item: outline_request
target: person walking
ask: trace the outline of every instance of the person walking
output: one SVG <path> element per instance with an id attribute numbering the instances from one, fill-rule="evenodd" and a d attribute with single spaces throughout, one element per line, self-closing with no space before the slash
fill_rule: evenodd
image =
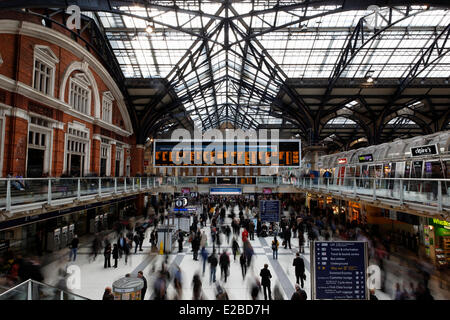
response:
<path id="1" fill-rule="evenodd" d="M 141 290 L 141 300 L 143 300 L 145 299 L 145 295 L 147 290 L 147 281 L 143 274 L 143 271 L 138 271 L 138 278 L 142 279 L 144 283 L 144 285 L 142 289 Z"/>
<path id="2" fill-rule="evenodd" d="M 119 255 L 119 249 L 117 245 L 118 244 L 114 244 L 114 246 L 112 252 L 112 256 L 114 260 L 114 266 L 112 267 L 117 268 L 117 266 Z"/>
<path id="3" fill-rule="evenodd" d="M 305 274 L 305 269 L 304 260 L 300 257 L 300 253 L 296 252 L 296 257 L 293 261 L 293 265 L 295 268 L 296 283 L 299 284 L 299 278 L 301 281 L 301 288 L 305 287 L 304 286 L 304 281 L 306 277 Z"/>
<path id="4" fill-rule="evenodd" d="M 144 227 L 140 227 L 138 230 L 139 240 L 139 251 L 143 251 L 142 246 L 145 239 L 145 232 L 143 228 Z"/>
<path id="5" fill-rule="evenodd" d="M 95 261 L 96 258 L 98 254 L 99 249 L 101 249 L 101 243 L 98 234 L 94 237 L 92 245 L 92 252 L 93 260 L 91 261 Z"/>
<path id="6" fill-rule="evenodd" d="M 298 235 L 299 249 L 300 253 L 304 253 L 304 247 L 305 241 L 303 232 L 299 227 L 298 231 Z"/>
<path id="7" fill-rule="evenodd" d="M 104 252 L 104 257 L 105 259 L 104 264 L 104 268 L 110 268 L 111 266 L 111 244 L 108 242 L 105 247 Z M 116 247 L 116 244 L 115 245 Z"/>
<path id="8" fill-rule="evenodd" d="M 134 253 L 136 254 L 139 246 L 140 240 L 140 238 L 138 234 L 136 232 L 134 236 L 133 235 L 133 240 L 135 244 L 135 249 Z"/>
<path id="9" fill-rule="evenodd" d="M 234 258 L 234 261 L 236 261 L 236 256 L 239 250 L 239 246 L 238 242 L 235 237 L 233 237 L 232 244 L 232 250 Z"/>
<path id="10" fill-rule="evenodd" d="M 120 260 L 125 249 L 126 242 L 126 238 L 124 237 L 122 233 L 121 233 L 117 241 L 118 250 L 119 258 Z"/>
<path id="11" fill-rule="evenodd" d="M 292 233 L 290 227 L 286 227 L 284 234 L 285 250 L 289 245 L 289 249 L 293 249 L 291 247 L 291 239 Z"/>
<path id="12" fill-rule="evenodd" d="M 203 300 L 202 297 L 202 283 L 199 275 L 197 274 L 196 273 L 193 277 L 192 285 L 193 287 L 193 296 L 192 300 Z"/>
<path id="13" fill-rule="evenodd" d="M 240 257 L 240 261 L 241 269 L 243 278 L 244 280 L 247 272 L 247 263 L 246 256 L 245 254 L 241 254 Z"/>
<path id="14" fill-rule="evenodd" d="M 276 236 L 275 236 L 273 241 L 272 242 L 273 259 L 273 260 L 277 260 L 278 258 L 278 253 L 279 241 L 278 241 Z"/>
<path id="15" fill-rule="evenodd" d="M 204 276 L 206 267 L 206 263 L 208 258 L 208 253 L 205 247 L 202 247 L 201 250 L 201 255 L 203 264 L 202 275 L 203 276 Z"/>
<path id="16" fill-rule="evenodd" d="M 249 232 L 250 240 L 254 240 L 255 225 L 253 221 L 251 219 L 248 226 L 249 228 Z"/>
<path id="17" fill-rule="evenodd" d="M 178 252 L 183 252 L 183 247 L 184 237 L 183 233 L 181 229 L 179 229 L 178 232 L 178 242 L 179 248 Z"/>
<path id="18" fill-rule="evenodd" d="M 231 229 L 229 225 L 226 225 L 225 229 L 225 233 L 227 240 L 228 245 L 230 241 Z"/>
<path id="19" fill-rule="evenodd" d="M 216 280 L 216 269 L 218 262 L 218 260 L 216 256 L 216 252 L 214 249 L 213 252 L 208 258 L 208 263 L 210 263 L 210 285 L 213 281 L 215 284 Z"/>
<path id="20" fill-rule="evenodd" d="M 268 268 L 268 264 L 264 264 L 264 268 L 260 271 L 261 283 L 263 287 L 264 295 L 264 299 L 267 300 L 267 292 L 268 290 L 268 294 L 269 300 L 272 300 L 271 293 L 271 283 L 270 278 L 271 280 L 272 276 L 269 269 Z"/>
<path id="21" fill-rule="evenodd" d="M 77 253 L 79 242 L 78 236 L 75 233 L 74 237 L 71 242 L 70 246 L 69 261 L 72 261 L 72 255 L 73 257 L 73 261 L 75 261 L 77 256 Z"/>
<path id="22" fill-rule="evenodd" d="M 198 261 L 198 252 L 200 248 L 200 240 L 197 234 L 194 234 L 193 237 L 192 242 L 193 256 L 193 260 Z"/>
<path id="23" fill-rule="evenodd" d="M 124 252 L 125 258 L 125 264 L 127 264 L 128 260 L 128 255 L 129 257 L 131 246 L 131 242 L 132 244 L 131 240 L 125 238 L 124 241 L 123 254 Z"/>
<path id="24" fill-rule="evenodd" d="M 229 270 L 230 260 L 228 255 L 226 252 L 226 250 L 224 250 L 220 257 L 221 276 L 221 280 L 224 276 L 224 281 L 226 284 L 228 275 Z"/>
<path id="25" fill-rule="evenodd" d="M 106 287 L 104 292 L 102 300 L 114 300 L 114 295 L 112 293 L 112 289 L 110 287 Z"/>
<path id="26" fill-rule="evenodd" d="M 295 286 L 295 291 L 291 297 L 291 300 L 307 300 L 307 296 L 306 292 L 302 289 L 300 287 L 297 283 Z"/>

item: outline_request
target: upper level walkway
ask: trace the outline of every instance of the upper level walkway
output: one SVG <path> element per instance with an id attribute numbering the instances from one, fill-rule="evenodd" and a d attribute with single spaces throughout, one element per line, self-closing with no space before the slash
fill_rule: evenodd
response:
<path id="1" fill-rule="evenodd" d="M 0 179 L 0 221 L 11 219 L 26 214 L 34 214 L 36 209 L 47 211 L 57 207 L 117 198 L 149 192 L 181 192 L 181 188 L 189 187 L 190 191 L 203 192 L 209 192 L 209 187 L 240 187 L 243 193 L 263 193 L 263 188 L 271 188 L 272 193 L 288 193 L 303 192 L 331 197 L 364 202 L 374 206 L 382 207 L 427 216 L 434 216 L 445 219 L 449 217 L 450 207 L 450 179 L 428 179 L 349 178 L 302 178 L 274 176 L 249 176 L 245 177 L 231 176 L 203 177 L 162 177 L 92 178 L 85 177 L 79 178 L 8 178 Z"/>

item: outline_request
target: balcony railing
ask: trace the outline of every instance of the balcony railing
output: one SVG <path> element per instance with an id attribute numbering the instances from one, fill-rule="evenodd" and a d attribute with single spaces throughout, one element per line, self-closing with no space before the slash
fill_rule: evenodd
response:
<path id="1" fill-rule="evenodd" d="M 440 211 L 450 209 L 450 179 L 420 179 L 398 178 L 375 178 L 361 177 L 339 178 L 327 178 L 323 177 L 311 178 L 298 178 L 295 184 L 299 188 L 314 191 L 350 196 L 371 200 L 386 200 L 393 201 L 401 205 L 407 204 L 422 205 Z"/>
<path id="2" fill-rule="evenodd" d="M 1 294 L 0 295 L 0 300 L 90 300 L 86 298 L 60 289 L 37 281 L 29 279 L 29 280 L 23 282 L 16 286 L 9 289 Z"/>
<path id="3" fill-rule="evenodd" d="M 389 200 L 401 204 L 409 204 L 424 205 L 434 210 L 442 211 L 450 208 L 450 179 L 439 179 L 367 178 L 358 177 L 342 178 L 306 177 L 302 178 L 275 176 L 179 176 L 177 177 L 131 177 L 95 178 L 91 177 L 73 178 L 6 178 L 0 179 L 0 210 L 6 210 L 7 214 L 12 211 L 21 211 L 44 205 L 60 205 L 69 203 L 77 200 L 82 201 L 120 194 L 152 190 L 156 187 L 166 186 L 181 187 L 219 185 L 270 187 L 290 186 L 302 190 L 307 190 L 330 194 L 352 196 L 372 200 Z"/>

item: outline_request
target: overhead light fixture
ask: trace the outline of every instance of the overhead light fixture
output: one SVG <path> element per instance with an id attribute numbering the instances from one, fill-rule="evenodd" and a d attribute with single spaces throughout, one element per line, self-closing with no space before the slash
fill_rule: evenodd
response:
<path id="1" fill-rule="evenodd" d="M 370 70 L 368 71 L 367 71 L 365 76 L 367 84 L 368 83 L 372 83 L 374 82 L 374 78 L 373 77 L 374 71 Z"/>
<path id="2" fill-rule="evenodd" d="M 149 34 L 150 34 L 154 32 L 155 28 L 153 25 L 147 25 L 146 29 L 144 30 Z"/>

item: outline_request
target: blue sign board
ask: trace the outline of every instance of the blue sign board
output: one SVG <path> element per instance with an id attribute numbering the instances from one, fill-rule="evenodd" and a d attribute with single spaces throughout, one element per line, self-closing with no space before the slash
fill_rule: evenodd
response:
<path id="1" fill-rule="evenodd" d="M 312 295 L 313 299 L 322 300 L 368 300 L 368 293 L 366 287 L 367 253 L 366 246 L 367 242 L 338 241 L 340 242 L 316 241 L 313 247 L 315 249 L 311 252 L 313 264 L 313 273 Z"/>
<path id="2" fill-rule="evenodd" d="M 280 211 L 280 201 L 278 200 L 261 200 L 260 203 L 260 213 L 261 221 L 264 222 L 264 221 L 269 222 L 277 222 L 279 221 Z"/>
<path id="3" fill-rule="evenodd" d="M 234 188 L 224 187 L 218 187 L 216 188 L 210 188 L 210 194 L 213 195 L 238 195 L 242 194 L 242 188 L 237 188 L 239 187 Z"/>

